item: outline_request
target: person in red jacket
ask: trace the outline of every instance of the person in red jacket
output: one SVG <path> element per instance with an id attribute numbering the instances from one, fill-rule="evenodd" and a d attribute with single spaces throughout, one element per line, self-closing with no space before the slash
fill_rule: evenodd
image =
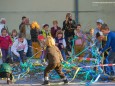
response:
<path id="1" fill-rule="evenodd" d="M 7 58 L 8 52 L 9 47 L 12 45 L 12 41 L 9 35 L 8 34 L 6 27 L 5 29 L 4 27 L 1 31 L 2 35 L 1 33 L 0 40 L 0 46 L 2 53 L 2 59 L 3 63 L 5 63 Z"/>

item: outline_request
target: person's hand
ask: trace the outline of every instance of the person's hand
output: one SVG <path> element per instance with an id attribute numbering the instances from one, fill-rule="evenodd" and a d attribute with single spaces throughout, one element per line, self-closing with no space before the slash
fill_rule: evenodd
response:
<path id="1" fill-rule="evenodd" d="M 15 55 L 18 57 L 20 57 L 20 54 Z"/>
<path id="2" fill-rule="evenodd" d="M 56 46 L 58 46 L 58 43 L 55 43 Z"/>
<path id="3" fill-rule="evenodd" d="M 97 53 L 100 55 L 103 53 L 100 51 Z"/>
<path id="4" fill-rule="evenodd" d="M 47 62 L 43 62 L 43 65 L 48 65 L 48 63 Z"/>
<path id="5" fill-rule="evenodd" d="M 11 44 L 8 46 L 11 47 L 13 45 Z"/>
<path id="6" fill-rule="evenodd" d="M 25 51 L 23 54 L 26 55 Z"/>
<path id="7" fill-rule="evenodd" d="M 61 63 L 65 62 L 63 61 L 65 60 L 61 59 Z"/>
<path id="8" fill-rule="evenodd" d="M 62 46 L 61 44 L 61 48 L 64 48 L 63 44 Z"/>

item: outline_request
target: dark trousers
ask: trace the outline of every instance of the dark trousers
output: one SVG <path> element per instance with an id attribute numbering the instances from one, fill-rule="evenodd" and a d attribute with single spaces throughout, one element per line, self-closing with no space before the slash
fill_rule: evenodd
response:
<path id="1" fill-rule="evenodd" d="M 18 51 L 20 55 L 20 57 L 17 57 L 17 56 L 13 54 L 13 60 L 14 62 L 18 62 L 22 61 L 23 63 L 27 58 L 25 54 L 24 56 L 24 50 L 20 51 Z"/>
<path id="2" fill-rule="evenodd" d="M 115 52 L 112 52 L 110 51 L 109 55 L 106 59 L 106 63 L 110 64 L 114 64 L 115 62 Z M 114 75 L 115 73 L 114 67 L 115 67 L 115 66 L 111 66 L 107 66 L 108 70 L 107 71 L 110 75 Z"/>
<path id="3" fill-rule="evenodd" d="M 32 41 L 31 40 L 27 40 L 28 46 L 28 50 L 26 56 L 28 57 L 32 57 L 32 50 L 31 45 L 32 47 Z"/>
<path id="4" fill-rule="evenodd" d="M 2 59 L 3 63 L 5 63 L 7 58 L 8 52 L 8 50 L 6 49 L 2 49 L 1 47 L 2 55 Z"/>
<path id="5" fill-rule="evenodd" d="M 12 78 L 12 73 L 4 72 L 0 72 L 0 78 L 8 78 L 6 79 L 10 78 L 11 81 L 13 77 Z"/>
<path id="6" fill-rule="evenodd" d="M 48 65 L 44 71 L 44 78 L 47 77 L 48 77 L 48 75 L 53 69 L 58 73 L 61 78 L 65 78 L 65 76 L 63 72 L 62 71 L 62 67 L 60 63 L 56 63 L 58 64 L 48 64 Z"/>

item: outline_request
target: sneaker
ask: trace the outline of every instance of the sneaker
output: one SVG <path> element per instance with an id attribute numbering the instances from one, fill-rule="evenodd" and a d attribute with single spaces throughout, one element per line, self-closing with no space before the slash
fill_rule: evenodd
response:
<path id="1" fill-rule="evenodd" d="M 65 85 L 66 84 L 68 83 L 68 80 L 67 79 L 63 80 Z"/>
<path id="2" fill-rule="evenodd" d="M 45 80 L 43 84 L 41 85 L 50 85 L 50 84 L 48 80 Z"/>

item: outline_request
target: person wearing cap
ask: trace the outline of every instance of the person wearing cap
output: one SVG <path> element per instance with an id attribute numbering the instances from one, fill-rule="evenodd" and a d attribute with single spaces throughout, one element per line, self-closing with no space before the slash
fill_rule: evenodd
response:
<path id="1" fill-rule="evenodd" d="M 103 33 L 103 34 L 107 35 L 107 41 L 105 46 L 100 52 L 100 54 L 104 52 L 109 48 L 111 48 L 108 58 L 109 64 L 114 64 L 115 62 L 115 32 L 110 31 L 110 30 L 107 24 L 102 24 L 101 29 L 100 29 Z M 115 74 L 114 70 L 111 70 L 111 75 L 114 75 Z"/>
<path id="2" fill-rule="evenodd" d="M 6 25 L 6 19 L 5 18 L 1 18 L 0 21 L 0 36 L 1 34 L 1 30 L 4 28 L 6 28 L 9 34 L 8 27 Z"/>
<path id="3" fill-rule="evenodd" d="M 51 34 L 49 30 L 49 25 L 48 24 L 44 24 L 43 27 L 43 28 L 40 33 L 41 34 L 45 37 L 43 38 L 47 38 L 47 36 L 51 36 Z"/>
<path id="4" fill-rule="evenodd" d="M 96 33 L 99 32 L 101 27 L 104 22 L 102 19 L 99 19 L 96 21 L 97 27 L 96 29 L 95 27 L 94 34 L 96 37 Z"/>

